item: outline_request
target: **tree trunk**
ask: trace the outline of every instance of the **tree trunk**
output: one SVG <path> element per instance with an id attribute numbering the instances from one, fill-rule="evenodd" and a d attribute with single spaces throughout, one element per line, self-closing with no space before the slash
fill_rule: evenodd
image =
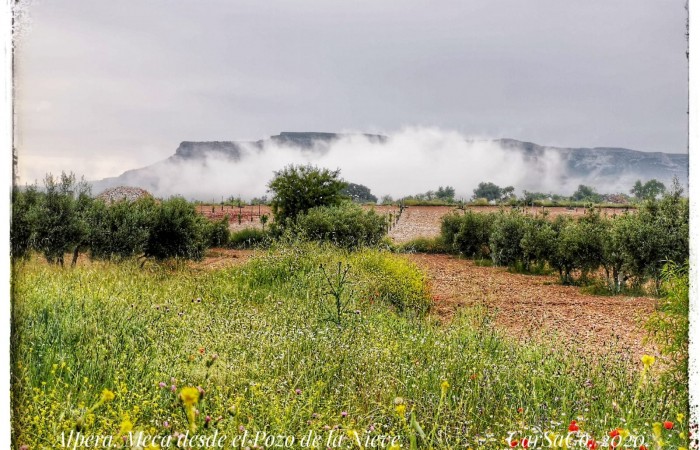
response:
<path id="1" fill-rule="evenodd" d="M 76 246 L 74 250 L 71 265 L 71 267 L 75 267 L 76 266 L 79 255 L 79 246 Z"/>

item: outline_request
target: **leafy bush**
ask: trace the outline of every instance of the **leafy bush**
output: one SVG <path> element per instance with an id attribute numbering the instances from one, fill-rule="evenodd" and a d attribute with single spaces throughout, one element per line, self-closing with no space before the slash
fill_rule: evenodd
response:
<path id="1" fill-rule="evenodd" d="M 34 242 L 36 235 L 37 208 L 41 198 L 35 186 L 28 186 L 24 191 L 17 188 L 13 188 L 12 193 L 12 204 L 10 236 L 11 252 L 12 257 L 21 258 L 26 257 L 35 244 Z"/>
<path id="2" fill-rule="evenodd" d="M 441 236 L 434 238 L 419 237 L 398 245 L 397 251 L 403 253 L 447 253 L 450 251 L 450 247 L 446 245 Z"/>
<path id="3" fill-rule="evenodd" d="M 91 202 L 89 185 L 82 181 L 78 183 L 74 174 L 61 173 L 60 178 L 54 178 L 51 174 L 47 175 L 44 181 L 44 192 L 38 198 L 35 220 L 36 232 L 36 247 L 50 263 L 64 264 L 64 255 L 73 251 L 73 265 L 76 262 L 79 250 L 89 235 L 87 217 Z"/>
<path id="4" fill-rule="evenodd" d="M 495 218 L 495 214 L 490 214 L 476 213 L 472 211 L 467 211 L 461 218 L 459 225 L 459 229 L 454 237 L 453 244 L 453 248 L 459 253 L 466 256 L 475 257 L 487 257 L 490 253 L 490 249 L 489 244 Z"/>
<path id="5" fill-rule="evenodd" d="M 225 215 L 221 220 L 210 223 L 208 227 L 208 243 L 209 247 L 225 247 L 230 243 L 229 217 Z"/>
<path id="6" fill-rule="evenodd" d="M 284 225 L 287 219 L 295 219 L 300 214 L 304 213 L 312 208 L 320 206 L 338 206 L 343 200 L 342 190 L 348 185 L 339 178 L 340 174 L 339 170 L 332 171 L 327 169 L 322 169 L 309 165 L 290 165 L 275 173 L 274 177 L 268 184 L 269 189 L 273 194 L 271 205 L 276 224 Z"/>
<path id="7" fill-rule="evenodd" d="M 145 250 L 145 256 L 161 260 L 174 257 L 198 260 L 202 258 L 207 245 L 207 220 L 196 212 L 194 205 L 179 197 L 173 197 L 162 202 L 156 210 L 153 225 Z"/>
<path id="8" fill-rule="evenodd" d="M 374 210 L 364 211 L 360 206 L 348 202 L 338 206 L 312 208 L 306 213 L 299 216 L 293 226 L 294 233 L 301 238 L 312 240 L 329 242 L 344 248 L 353 248 L 364 245 L 376 245 L 386 233 L 386 221 L 384 217 L 377 214 Z"/>
<path id="9" fill-rule="evenodd" d="M 256 228 L 245 228 L 230 234 L 229 247 L 240 249 L 256 247 L 269 241 L 270 237 L 269 233 Z"/>
<path id="10" fill-rule="evenodd" d="M 144 254 L 154 222 L 158 205 L 150 196 L 132 201 L 122 200 L 109 205 L 101 201 L 95 201 L 90 211 L 88 218 L 90 229 L 89 245 L 90 257 L 97 259 L 107 259 L 116 258 L 121 259 Z"/>
<path id="11" fill-rule="evenodd" d="M 520 242 L 524 265 L 524 271 L 529 272 L 534 264 L 542 268 L 551 257 L 555 250 L 557 234 L 549 220 L 544 216 L 538 216 L 525 222 L 525 226 L 522 238 Z"/>
<path id="12" fill-rule="evenodd" d="M 526 225 L 530 218 L 517 212 L 513 211 L 508 213 L 503 212 L 498 214 L 494 221 L 489 241 L 492 259 L 495 265 L 504 266 L 513 265 L 524 260 L 524 254 L 520 244 L 524 236 Z"/>

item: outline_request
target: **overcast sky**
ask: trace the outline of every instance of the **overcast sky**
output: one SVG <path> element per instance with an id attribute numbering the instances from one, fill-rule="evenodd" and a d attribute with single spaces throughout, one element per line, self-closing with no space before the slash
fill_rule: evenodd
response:
<path id="1" fill-rule="evenodd" d="M 227 0 L 168 1 L 140 0 L 33 0 L 23 21 L 17 52 L 17 127 L 21 182 L 31 182 L 49 171 L 72 170 L 93 180 L 166 159 L 183 140 L 255 140 L 283 131 L 354 131 L 390 133 L 408 126 L 431 126 L 479 137 L 508 137 L 559 146 L 616 146 L 648 151 L 687 152 L 687 72 L 684 0 L 588 0 L 584 1 L 462 0 L 357 0 L 353 1 Z"/>

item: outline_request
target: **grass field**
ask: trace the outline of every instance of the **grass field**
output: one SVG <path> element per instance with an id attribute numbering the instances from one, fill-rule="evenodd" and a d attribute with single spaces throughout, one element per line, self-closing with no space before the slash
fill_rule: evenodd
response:
<path id="1" fill-rule="evenodd" d="M 432 448 L 492 448 L 548 446 L 546 439 L 563 438 L 573 428 L 571 446 L 608 448 L 610 439 L 653 449 L 660 439 L 673 449 L 685 442 L 687 392 L 668 390 L 659 379 L 663 364 L 615 350 L 601 354 L 583 352 L 560 340 L 523 342 L 502 334 L 488 308 L 466 304 L 447 321 L 440 320 L 426 275 L 406 257 L 373 249 L 350 253 L 313 244 L 291 246 L 276 246 L 235 265 L 148 264 L 142 269 L 134 262 L 114 263 L 81 261 L 74 270 L 49 266 L 37 257 L 14 265 L 12 358 L 13 394 L 13 441 L 16 448 L 59 448 L 72 432 L 113 437 L 114 446 L 130 446 L 133 436 L 158 436 L 161 448 L 185 435 L 225 436 L 226 448 L 272 448 L 281 443 L 302 449 L 304 436 L 319 437 L 316 448 L 391 448 Z M 348 266 L 347 281 L 338 281 Z"/>

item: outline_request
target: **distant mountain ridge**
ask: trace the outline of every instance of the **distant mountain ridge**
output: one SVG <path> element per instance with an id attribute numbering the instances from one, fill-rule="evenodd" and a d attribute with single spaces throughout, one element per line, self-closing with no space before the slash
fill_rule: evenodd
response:
<path id="1" fill-rule="evenodd" d="M 506 151 L 516 152 L 534 168 L 533 174 L 543 174 L 547 169 L 547 155 L 557 154 L 563 167 L 561 180 L 579 178 L 594 181 L 601 193 L 617 181 L 639 179 L 646 180 L 655 178 L 667 184 L 676 176 L 685 187 L 688 183 L 688 154 L 646 152 L 623 148 L 607 147 L 585 148 L 572 148 L 545 146 L 513 139 L 503 138 L 484 142 L 495 143 Z M 267 139 L 247 142 L 229 141 L 207 141 L 203 142 L 183 141 L 169 158 L 146 167 L 129 170 L 116 177 L 93 181 L 93 193 L 97 194 L 106 189 L 122 185 L 138 187 L 157 194 L 164 192 L 163 167 L 175 165 L 182 171 L 187 171 L 191 164 L 207 167 L 209 157 L 217 157 L 232 163 L 240 162 L 251 152 L 263 152 L 269 144 L 310 153 L 327 151 L 334 142 L 350 136 L 361 136 L 373 143 L 385 143 L 390 137 L 374 134 L 349 134 L 314 132 L 282 132 Z"/>

